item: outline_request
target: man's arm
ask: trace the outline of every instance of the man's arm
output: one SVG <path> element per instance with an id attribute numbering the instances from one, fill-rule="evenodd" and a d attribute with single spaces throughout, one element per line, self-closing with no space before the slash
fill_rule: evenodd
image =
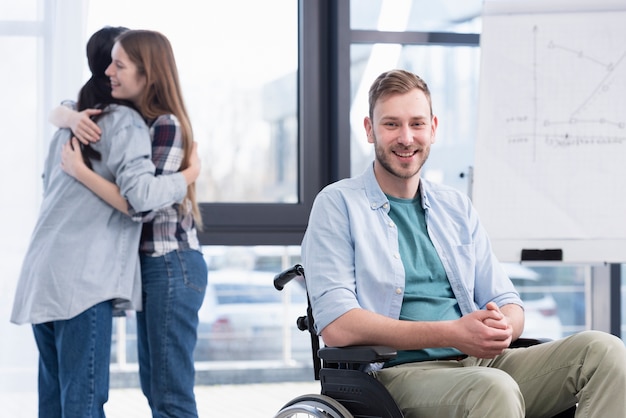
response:
<path id="1" fill-rule="evenodd" d="M 366 345 L 386 345 L 401 350 L 406 350 L 441 347 L 453 347 L 469 355 L 481 358 L 493 358 L 509 346 L 513 338 L 514 327 L 508 324 L 507 319 L 493 304 L 490 309 L 475 311 L 457 320 L 429 322 L 425 321 L 406 321 L 393 319 L 364 309 L 353 309 L 338 318 L 322 330 L 321 335 L 326 345 L 333 346 Z M 514 312 L 514 308 L 505 309 Z"/>
<path id="2" fill-rule="evenodd" d="M 508 323 L 512 326 L 513 330 L 512 339 L 514 341 L 518 339 L 522 333 L 524 329 L 525 319 L 524 311 L 522 307 L 516 304 L 508 304 L 501 307 L 500 310 L 506 318 Z"/>

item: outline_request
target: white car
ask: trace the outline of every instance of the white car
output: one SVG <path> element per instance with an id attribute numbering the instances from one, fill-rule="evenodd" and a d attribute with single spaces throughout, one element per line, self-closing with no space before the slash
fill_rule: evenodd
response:
<path id="1" fill-rule="evenodd" d="M 546 291 L 546 287 L 540 284 L 541 276 L 540 274 L 529 268 L 516 263 L 502 263 L 503 267 L 515 286 L 520 295 L 525 307 L 525 327 L 522 337 L 533 338 L 541 338 L 558 339 L 563 336 L 563 326 L 557 311 L 558 307 L 554 299 L 550 293 Z"/>
<path id="2" fill-rule="evenodd" d="M 297 282 L 290 283 L 283 291 L 276 290 L 273 285 L 274 274 L 270 272 L 230 268 L 209 271 L 208 287 L 204 302 L 199 314 L 199 339 L 195 354 L 197 361 L 256 360 L 279 360 L 283 359 L 308 361 L 311 357 L 310 333 L 300 331 L 296 325 L 297 318 L 306 314 L 307 303 L 305 287 Z"/>

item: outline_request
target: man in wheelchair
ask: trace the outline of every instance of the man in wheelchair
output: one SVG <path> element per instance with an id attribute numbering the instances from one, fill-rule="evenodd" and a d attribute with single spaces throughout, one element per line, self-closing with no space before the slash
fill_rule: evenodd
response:
<path id="1" fill-rule="evenodd" d="M 317 330 L 327 346 L 384 345 L 398 349 L 398 357 L 369 372 L 386 387 L 406 417 L 549 417 L 578 405 L 577 416 L 626 417 L 626 348 L 621 340 L 607 333 L 587 331 L 558 340 L 526 348 L 508 349 L 509 345 L 519 337 L 524 328 L 524 309 L 518 293 L 493 254 L 489 240 L 468 197 L 455 190 L 420 178 L 421 169 L 434 142 L 438 121 L 433 114 L 430 93 L 426 83 L 416 75 L 402 70 L 393 70 L 380 75 L 371 86 L 369 94 L 369 115 L 363 120 L 368 140 L 375 148 L 375 161 L 362 175 L 327 186 L 315 199 L 302 247 L 303 264 L 307 272 L 306 282 Z"/>

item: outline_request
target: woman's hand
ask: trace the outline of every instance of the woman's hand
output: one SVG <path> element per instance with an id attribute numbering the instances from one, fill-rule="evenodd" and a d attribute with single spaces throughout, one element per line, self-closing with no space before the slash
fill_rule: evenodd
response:
<path id="1" fill-rule="evenodd" d="M 196 141 L 194 141 L 191 154 L 190 153 L 189 163 L 188 167 L 182 171 L 182 175 L 183 174 L 188 185 L 194 183 L 200 173 L 201 167 L 201 161 L 198 153 L 197 146 L 198 145 Z"/>
<path id="2" fill-rule="evenodd" d="M 123 213 L 128 214 L 129 210 L 128 202 L 121 196 L 119 188 L 115 183 L 109 181 L 90 169 L 85 163 L 83 159 L 80 147 L 80 143 L 76 137 L 72 137 L 72 139 L 63 145 L 61 160 L 61 166 L 64 172 L 73 177 L 111 206 Z"/>
<path id="3" fill-rule="evenodd" d="M 61 166 L 64 172 L 73 177 L 80 180 L 83 172 L 89 169 L 84 162 L 78 139 L 76 137 L 72 137 L 72 139 L 63 145 L 61 158 Z"/>
<path id="4" fill-rule="evenodd" d="M 103 110 L 99 109 L 86 109 L 80 112 L 72 112 L 69 117 L 69 126 L 77 139 L 81 142 L 86 145 L 93 142 L 97 142 L 100 138 L 101 134 L 101 129 L 91 118 L 92 116 L 100 114 Z"/>

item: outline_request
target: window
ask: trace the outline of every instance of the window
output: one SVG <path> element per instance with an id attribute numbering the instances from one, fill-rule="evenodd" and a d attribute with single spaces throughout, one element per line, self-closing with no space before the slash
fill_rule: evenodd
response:
<path id="1" fill-rule="evenodd" d="M 306 314 L 307 300 L 303 280 L 292 282 L 281 291 L 274 289 L 273 279 L 276 274 L 300 261 L 299 247 L 267 246 L 244 247 L 213 246 L 203 248 L 209 268 L 209 282 L 204 302 L 199 314 L 200 323 L 198 345 L 195 353 L 196 361 L 244 361 L 257 360 L 284 361 L 306 367 L 311 356 L 310 335 L 297 329 L 296 319 Z"/>
<path id="2" fill-rule="evenodd" d="M 197 183 L 198 199 L 203 202 L 233 202 L 298 203 L 298 128 L 297 109 L 298 31 L 298 2 L 290 0 L 274 0 L 264 1 L 236 0 L 206 5 L 193 1 L 180 1 L 176 7 L 185 9 L 185 19 L 171 19 L 171 2 L 148 0 L 129 1 L 121 0 L 90 0 L 87 18 L 87 36 L 111 22 L 134 29 L 148 28 L 160 31 L 169 38 L 175 53 L 184 96 L 202 161 L 202 171 Z"/>
<path id="3" fill-rule="evenodd" d="M 22 260 L 38 211 L 42 189 L 40 176 L 43 159 L 47 150 L 41 138 L 41 124 L 44 57 L 41 47 L 44 41 L 44 19 L 38 1 L 25 1 L 0 2 L 0 54 L 3 58 L 3 64 L 0 68 L 0 76 L 5 81 L 0 99 L 0 113 L 3 117 L 4 137 L 10 144 L 0 157 L 0 192 L 5 203 L 2 209 L 2 228 L 6 238 L 1 245 L 3 278 L 0 293 L 0 333 L 3 337 L 0 346 L 0 397 L 6 393 L 31 390 L 36 381 L 37 351 L 34 344 L 31 328 L 27 326 L 15 326 L 9 322 L 16 282 Z"/>

